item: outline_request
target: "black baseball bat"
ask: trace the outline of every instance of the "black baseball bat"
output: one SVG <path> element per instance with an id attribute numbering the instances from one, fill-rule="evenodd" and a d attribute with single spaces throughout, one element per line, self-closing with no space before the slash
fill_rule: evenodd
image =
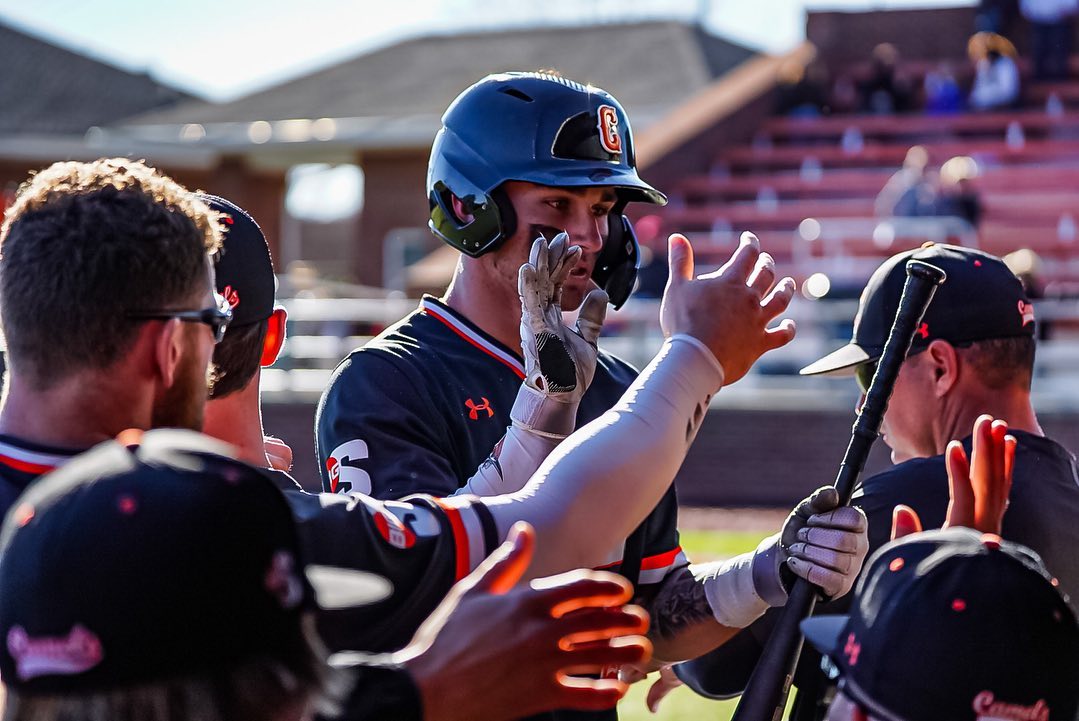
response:
<path id="1" fill-rule="evenodd" d="M 851 438 L 840 466 L 835 483 L 842 505 L 848 504 L 873 442 L 877 439 L 881 422 L 902 363 L 906 357 L 922 318 L 937 288 L 947 278 L 943 270 L 922 261 L 909 260 L 906 265 L 907 274 L 897 312 L 864 401 L 853 425 Z M 817 600 L 818 588 L 799 577 L 793 585 L 787 601 L 736 708 L 732 721 L 781 721 L 803 641 L 799 623 L 811 614 Z"/>

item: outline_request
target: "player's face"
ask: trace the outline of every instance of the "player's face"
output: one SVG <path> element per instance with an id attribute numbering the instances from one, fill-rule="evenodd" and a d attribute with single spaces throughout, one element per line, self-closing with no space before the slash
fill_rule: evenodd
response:
<path id="1" fill-rule="evenodd" d="M 898 464 L 913 458 L 930 457 L 937 454 L 933 433 L 933 420 L 936 404 L 928 367 L 923 353 L 905 359 L 901 367 L 881 425 L 882 438 L 891 450 L 892 462 Z M 859 408 L 864 400 L 864 394 L 859 403 Z"/>
<path id="2" fill-rule="evenodd" d="M 177 366 L 173 383 L 161 395 L 152 409 L 151 425 L 155 428 L 180 428 L 201 431 L 208 384 L 208 373 L 215 343 L 212 328 L 202 323 L 183 323 L 179 331 L 184 334 L 183 352 Z M 208 262 L 205 283 L 199 294 L 191 298 L 189 308 L 194 309 L 211 308 L 215 303 L 213 269 Z"/>
<path id="3" fill-rule="evenodd" d="M 519 266 L 527 261 L 532 242 L 541 235 L 549 239 L 563 231 L 569 234 L 571 244 L 581 246 L 582 252 L 581 259 L 569 275 L 563 287 L 562 306 L 564 310 L 574 310 L 580 305 L 585 295 L 596 286 L 590 277 L 608 232 L 608 216 L 617 200 L 614 189 L 607 187 L 560 188 L 514 181 L 505 184 L 505 190 L 517 216 L 517 227 L 513 237 L 509 238 L 500 251 L 506 253 L 508 266 L 513 268 L 509 276 L 515 288 Z"/>

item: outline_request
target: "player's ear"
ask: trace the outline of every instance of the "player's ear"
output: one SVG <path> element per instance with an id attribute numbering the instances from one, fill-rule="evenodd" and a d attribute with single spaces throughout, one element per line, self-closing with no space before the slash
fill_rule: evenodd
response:
<path id="1" fill-rule="evenodd" d="M 268 326 L 259 363 L 263 367 L 269 367 L 275 363 L 281 351 L 285 338 L 287 311 L 282 307 L 276 307 L 267 321 Z"/>
<path id="2" fill-rule="evenodd" d="M 184 354 L 187 337 L 184 331 L 184 323 L 179 319 L 174 318 L 157 323 L 147 324 L 149 332 L 153 333 L 153 360 L 155 373 L 161 380 L 165 387 L 171 387 L 176 378 L 176 371 Z"/>
<path id="3" fill-rule="evenodd" d="M 928 347 L 925 354 L 936 396 L 941 397 L 948 393 L 957 383 L 959 375 L 959 358 L 956 349 L 951 344 L 941 340 L 934 340 Z"/>

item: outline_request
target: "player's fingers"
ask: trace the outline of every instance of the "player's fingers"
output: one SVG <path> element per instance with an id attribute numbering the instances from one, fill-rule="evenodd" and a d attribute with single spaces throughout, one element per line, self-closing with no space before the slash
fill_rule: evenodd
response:
<path id="1" fill-rule="evenodd" d="M 642 634 L 648 630 L 649 620 L 648 613 L 638 606 L 629 605 L 623 607 L 582 609 L 563 616 L 556 622 L 557 633 L 561 634 L 558 646 L 564 650 L 569 650 L 575 647 L 631 634 Z"/>
<path id="2" fill-rule="evenodd" d="M 518 277 L 518 291 L 523 303 L 531 310 L 539 308 L 536 292 L 537 283 L 535 266 L 530 263 L 525 263 L 520 267 Z"/>
<path id="3" fill-rule="evenodd" d="M 756 296 L 763 298 L 772 286 L 775 280 L 775 262 L 772 256 L 766 252 L 762 252 L 759 256 L 747 282 L 748 286 L 758 295 Z"/>
<path id="4" fill-rule="evenodd" d="M 568 237 L 563 234 L 558 234 L 560 238 L 556 239 L 557 247 L 552 243 L 551 266 L 551 282 L 557 286 L 564 282 L 569 272 L 579 260 L 582 252 L 580 247 L 575 245 L 569 246 Z"/>
<path id="5" fill-rule="evenodd" d="M 992 478 L 995 480 L 1003 481 L 1005 474 L 1005 439 L 1007 435 L 1008 427 L 1007 423 L 1002 420 L 993 420 L 990 432 L 992 440 Z M 1000 483 L 994 483 L 994 487 L 999 489 Z"/>
<path id="6" fill-rule="evenodd" d="M 784 277 L 774 286 L 761 302 L 762 314 L 767 321 L 776 318 L 788 308 L 793 298 L 797 286 L 791 277 Z"/>
<path id="7" fill-rule="evenodd" d="M 858 508 L 851 506 L 842 506 L 831 511 L 815 514 L 807 519 L 806 527 L 801 530 L 807 531 L 815 527 L 824 527 L 856 532 L 860 532 L 866 529 L 868 525 L 865 514 Z"/>
<path id="8" fill-rule="evenodd" d="M 739 246 L 731 257 L 714 275 L 727 275 L 735 277 L 744 282 L 748 282 L 751 273 L 756 264 L 761 252 L 759 240 L 753 233 L 746 231 L 741 234 Z"/>
<path id="9" fill-rule="evenodd" d="M 839 495 L 837 489 L 832 486 L 822 486 L 814 491 L 811 495 L 800 502 L 794 510 L 796 515 L 807 520 L 813 515 L 827 512 L 837 507 L 839 503 Z"/>
<path id="10" fill-rule="evenodd" d="M 471 582 L 472 590 L 476 592 L 484 592 L 498 595 L 506 593 L 518 583 L 531 561 L 535 544 L 535 530 L 527 523 L 522 521 L 514 524 L 508 535 L 507 540 L 486 559 L 467 577 L 461 583 Z"/>
<path id="11" fill-rule="evenodd" d="M 922 527 L 920 519 L 914 509 L 904 504 L 897 504 L 893 510 L 892 521 L 891 540 L 895 540 L 922 531 Z"/>
<path id="12" fill-rule="evenodd" d="M 534 608 L 543 609 L 551 616 L 557 618 L 581 608 L 619 606 L 624 604 L 632 597 L 632 586 L 622 576 L 600 571 L 575 570 L 557 576 L 535 579 L 531 583 L 531 587 L 539 593 L 534 593 L 531 602 Z"/>
<path id="13" fill-rule="evenodd" d="M 671 667 L 666 667 L 660 671 L 659 679 L 649 688 L 646 698 L 646 703 L 650 712 L 654 714 L 658 713 L 660 703 L 671 691 L 684 684 L 674 673 Z"/>
<path id="14" fill-rule="evenodd" d="M 600 679 L 582 678 L 560 673 L 557 680 L 560 687 L 557 694 L 559 708 L 595 711 L 613 708 L 628 690 L 628 686 L 617 679 Z"/>
<path id="15" fill-rule="evenodd" d="M 532 266 L 537 267 L 539 266 L 540 256 L 545 253 L 547 245 L 547 240 L 541 235 L 535 239 L 530 249 L 529 262 Z"/>
<path id="16" fill-rule="evenodd" d="M 675 233 L 668 237 L 668 253 L 669 271 L 668 286 L 690 280 L 694 277 L 694 256 L 692 246 L 684 235 Z"/>
<path id="17" fill-rule="evenodd" d="M 821 588 L 825 595 L 832 597 L 837 595 L 843 590 L 846 579 L 845 574 L 839 572 L 811 562 L 803 558 L 792 556 L 787 561 L 789 568 L 798 576 Z"/>
<path id="18" fill-rule="evenodd" d="M 766 330 L 764 336 L 764 353 L 784 346 L 792 341 L 796 335 L 797 329 L 795 322 L 790 319 L 784 319 L 778 326 Z"/>
<path id="19" fill-rule="evenodd" d="M 560 671 L 574 675 L 579 674 L 596 673 L 606 667 L 645 663 L 651 658 L 652 646 L 649 640 L 642 635 L 627 635 L 613 641 L 594 644 L 564 651 L 559 655 Z"/>
<path id="20" fill-rule="evenodd" d="M 292 449 L 281 439 L 271 436 L 264 436 L 264 451 L 271 468 L 277 470 L 288 472 L 292 467 L 294 458 Z"/>
<path id="21" fill-rule="evenodd" d="M 949 488 L 949 503 L 946 522 L 943 527 L 974 527 L 974 508 L 975 504 L 974 491 L 971 480 L 971 469 L 964 448 L 960 442 L 953 440 L 947 445 L 945 455 Z"/>
<path id="22" fill-rule="evenodd" d="M 803 543 L 791 544 L 788 552 L 792 558 L 798 558 L 820 566 L 846 574 L 850 572 L 856 562 L 856 557 L 853 552 L 847 553 Z"/>
<path id="23" fill-rule="evenodd" d="M 550 281 L 550 255 L 549 250 L 550 246 L 548 242 L 544 240 L 539 253 L 534 263 L 536 270 L 536 276 L 539 282 L 540 287 L 545 289 L 545 294 L 550 294 L 546 289 Z"/>
<path id="24" fill-rule="evenodd" d="M 609 301 L 607 293 L 601 289 L 595 289 L 586 296 L 578 313 L 577 326 L 577 332 L 589 344 L 596 346 L 601 332 Z"/>
<path id="25" fill-rule="evenodd" d="M 1010 490 L 1013 478 L 1014 461 L 1017 443 L 1016 437 L 1009 435 L 1005 435 L 1005 468 L 1006 486 L 1010 494 Z"/>
<path id="26" fill-rule="evenodd" d="M 814 546 L 832 551 L 844 553 L 856 553 L 860 547 L 864 536 L 862 531 L 853 531 L 834 528 L 802 528 L 797 535 L 797 541 L 810 546 Z M 793 548 L 798 544 L 794 543 L 789 548 Z"/>

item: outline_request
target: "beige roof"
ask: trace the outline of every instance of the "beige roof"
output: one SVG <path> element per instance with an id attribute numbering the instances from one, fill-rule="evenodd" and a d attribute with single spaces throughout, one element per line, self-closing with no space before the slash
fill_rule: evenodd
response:
<path id="1" fill-rule="evenodd" d="M 366 144 L 416 145 L 430 143 L 444 109 L 461 90 L 491 72 L 553 68 L 574 79 L 602 87 L 618 97 L 639 129 L 711 83 L 715 78 L 754 54 L 748 49 L 704 32 L 699 26 L 670 21 L 649 22 L 565 27 L 542 27 L 453 35 L 433 35 L 403 41 L 227 103 L 191 102 L 124 122 L 125 130 L 143 137 L 161 140 L 174 139 L 179 126 L 199 124 L 199 137 L 225 144 L 246 139 L 248 123 L 267 121 L 275 128 L 270 138 L 276 140 L 281 120 L 335 118 L 336 140 L 362 147 Z"/>

